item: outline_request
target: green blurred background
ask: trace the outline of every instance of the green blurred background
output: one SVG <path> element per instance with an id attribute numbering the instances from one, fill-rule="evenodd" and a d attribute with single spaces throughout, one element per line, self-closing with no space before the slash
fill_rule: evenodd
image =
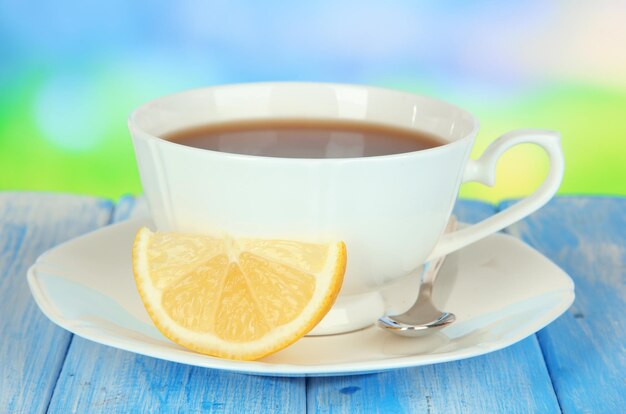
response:
<path id="1" fill-rule="evenodd" d="M 559 193 L 626 195 L 626 24 L 626 1 L 575 2 L 526 2 L 514 5 L 487 1 L 471 2 L 399 1 L 388 4 L 371 1 L 321 1 L 303 4 L 253 0 L 217 1 L 184 0 L 176 3 L 137 1 L 132 2 L 58 1 L 19 2 L 2 0 L 0 10 L 0 189 L 57 191 L 104 196 L 115 199 L 141 190 L 125 120 L 132 109 L 145 101 L 183 89 L 234 82 L 297 80 L 359 83 L 399 89 L 443 98 L 474 112 L 482 123 L 474 157 L 503 132 L 517 128 L 547 128 L 562 132 L 567 171 Z M 547 157 L 534 146 L 521 146 L 510 151 L 499 164 L 497 185 L 491 189 L 474 183 L 463 186 L 461 197 L 493 201 L 526 195 L 537 187 L 547 172 Z"/>

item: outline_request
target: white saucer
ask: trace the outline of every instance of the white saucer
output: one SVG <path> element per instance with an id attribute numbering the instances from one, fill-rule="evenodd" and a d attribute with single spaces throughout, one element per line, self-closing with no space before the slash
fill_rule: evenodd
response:
<path id="1" fill-rule="evenodd" d="M 248 362 L 225 360 L 194 353 L 171 342 L 154 327 L 142 305 L 134 284 L 131 266 L 131 247 L 136 231 L 141 225 L 148 224 L 148 220 L 132 220 L 104 228 L 58 246 L 42 255 L 27 273 L 30 290 L 42 312 L 56 324 L 86 339 L 125 350 L 162 359 L 205 367 L 273 376 L 334 375 L 375 372 L 389 369 L 424 365 L 462 359 L 487 353 L 506 347 L 534 333 L 561 315 L 574 301 L 574 285 L 568 275 L 539 253 L 513 237 L 501 234 L 493 235 L 451 256 L 442 270 L 435 291 L 435 299 L 442 308 L 455 314 L 458 321 L 438 333 L 422 338 L 399 337 L 374 327 L 347 334 L 318 337 L 305 337 L 286 349 L 258 361 Z"/>

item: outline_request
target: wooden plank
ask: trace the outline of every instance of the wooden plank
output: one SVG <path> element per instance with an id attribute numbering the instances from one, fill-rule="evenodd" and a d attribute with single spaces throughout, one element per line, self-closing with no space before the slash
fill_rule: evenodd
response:
<path id="1" fill-rule="evenodd" d="M 515 345 L 497 352 L 474 358 L 454 362 L 369 375 L 319 378 L 310 378 L 307 383 L 307 407 L 310 412 L 331 413 L 385 413 L 389 412 L 466 413 L 553 413 L 560 412 L 554 392 L 536 337 L 532 336 Z M 473 223 L 494 213 L 494 206 L 478 202 L 462 200 L 457 203 L 455 213 L 461 221 Z"/>
<path id="2" fill-rule="evenodd" d="M 120 199 L 115 207 L 112 222 L 116 223 L 128 219 L 144 217 L 149 217 L 149 212 L 147 203 L 144 197 L 137 198 L 131 195 L 127 195 L 120 198 Z"/>
<path id="3" fill-rule="evenodd" d="M 553 260 L 575 280 L 577 297 L 573 305 L 566 314 L 538 333 L 538 337 L 563 413 L 626 413 L 626 198 L 571 197 L 556 199 L 534 215 L 509 229 L 511 233 L 521 238 Z"/>
<path id="4" fill-rule="evenodd" d="M 492 215 L 495 213 L 496 209 L 493 205 L 479 201 L 462 199 L 457 201 L 453 213 L 459 221 L 467 223 L 475 223 Z"/>
<path id="5" fill-rule="evenodd" d="M 59 243 L 104 225 L 109 221 L 113 206 L 110 202 L 95 198 L 63 195 L 24 193 L 0 193 L 0 338 L 0 412 L 40 413 L 45 412 L 66 353 L 71 334 L 50 322 L 38 309 L 27 286 L 26 272 L 40 254 Z"/>
<path id="6" fill-rule="evenodd" d="M 75 336 L 71 344 L 49 408 L 49 413 L 86 412 L 93 413 L 164 412 L 186 412 L 255 413 L 274 412 L 296 413 L 305 411 L 305 378 L 277 378 L 246 375 L 188 366 L 138 355 L 97 344 Z M 119 212 L 114 215 L 117 219 L 125 219 L 141 213 L 134 213 L 134 199 L 125 196 L 120 202 Z M 141 200 L 138 208 L 144 211 L 145 203 Z"/>
<path id="7" fill-rule="evenodd" d="M 304 411 L 305 403 L 304 378 L 289 378 L 265 377 L 232 373 L 174 363 L 138 355 L 93 343 L 76 336 L 72 343 L 49 409 L 49 413 L 164 413 L 177 412 L 264 413 L 295 413 Z"/>
<path id="8" fill-rule="evenodd" d="M 309 412 L 341 414 L 374 413 L 560 413 L 559 408 L 536 340 L 534 336 L 508 348 L 479 357 L 443 364 L 384 372 L 378 374 L 321 378 L 309 378 L 307 384 L 307 407 Z"/>

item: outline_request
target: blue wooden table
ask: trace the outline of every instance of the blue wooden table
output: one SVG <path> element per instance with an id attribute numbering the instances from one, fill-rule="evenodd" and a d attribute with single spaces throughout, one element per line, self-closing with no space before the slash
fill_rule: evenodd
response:
<path id="1" fill-rule="evenodd" d="M 247 375 L 189 366 L 138 355 L 94 343 L 73 335 L 51 323 L 37 308 L 27 287 L 25 272 L 40 254 L 63 241 L 128 217 L 135 205 L 133 197 L 125 197 L 118 203 L 92 197 L 35 193 L 7 193 L 0 193 L 0 413 L 140 413 L 197 412 L 242 413 L 285 412 L 372 413 L 376 412 L 449 413 L 626 413 L 626 198 L 566 197 L 556 199 L 539 212 L 507 230 L 544 254 L 566 271 L 575 281 L 577 298 L 569 311 L 543 330 L 508 348 L 486 355 L 456 362 L 363 375 L 308 378 L 282 378 Z M 459 201 L 456 212 L 462 221 L 473 222 L 504 207 L 469 201 Z"/>

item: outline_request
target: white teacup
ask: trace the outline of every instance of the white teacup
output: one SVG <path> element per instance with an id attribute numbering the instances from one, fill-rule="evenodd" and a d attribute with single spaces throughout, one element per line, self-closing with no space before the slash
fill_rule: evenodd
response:
<path id="1" fill-rule="evenodd" d="M 258 83 L 214 87 L 187 91 L 148 102 L 134 111 L 129 120 L 142 184 L 155 224 L 159 230 L 266 238 L 317 241 L 344 240 L 347 246 L 348 262 L 342 290 L 334 307 L 312 333 L 327 334 L 351 331 L 370 325 L 391 309 L 402 311 L 386 301 L 383 291 L 418 271 L 426 261 L 452 252 L 502 229 L 540 208 L 554 195 L 562 179 L 564 164 L 558 132 L 538 130 L 518 130 L 506 134 L 491 144 L 478 160 L 470 160 L 469 156 L 479 124 L 471 114 L 446 102 L 418 95 L 366 86 L 314 83 Z M 212 123 L 269 118 L 307 118 L 327 120 L 351 120 L 380 123 L 432 133 L 445 140 L 448 144 L 426 150 L 390 155 L 355 158 L 280 158 L 233 154 L 180 145 L 159 138 L 175 131 Z M 477 224 L 442 236 L 462 183 L 473 180 L 493 186 L 497 160 L 507 149 L 520 143 L 535 143 L 550 155 L 550 172 L 539 189 L 513 206 Z"/>

